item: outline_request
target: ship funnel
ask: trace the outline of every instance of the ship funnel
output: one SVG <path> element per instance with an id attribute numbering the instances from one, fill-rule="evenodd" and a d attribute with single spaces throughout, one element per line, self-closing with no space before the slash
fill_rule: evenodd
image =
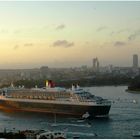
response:
<path id="1" fill-rule="evenodd" d="M 10 86 L 13 88 L 14 88 L 14 86 L 13 81 Z"/>
<path id="2" fill-rule="evenodd" d="M 50 81 L 46 80 L 46 87 L 49 87 L 49 82 Z"/>
<path id="3" fill-rule="evenodd" d="M 79 90 L 80 88 L 80 87 L 77 83 L 77 85 L 72 84 L 72 90 Z"/>
<path id="4" fill-rule="evenodd" d="M 76 88 L 76 89 L 80 89 L 80 87 L 77 83 Z"/>
<path id="5" fill-rule="evenodd" d="M 55 83 L 51 80 L 46 80 L 46 89 L 48 87 L 52 88 L 55 87 Z"/>
<path id="6" fill-rule="evenodd" d="M 72 85 L 72 89 L 74 92 L 75 88 L 75 85 L 73 83 Z"/>

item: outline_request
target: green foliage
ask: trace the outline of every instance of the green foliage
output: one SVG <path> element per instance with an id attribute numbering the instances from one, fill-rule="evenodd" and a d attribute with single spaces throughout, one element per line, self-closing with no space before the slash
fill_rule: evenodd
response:
<path id="1" fill-rule="evenodd" d="M 89 78 L 81 78 L 77 77 L 77 79 L 52 79 L 54 82 L 56 87 L 57 86 L 64 87 L 68 87 L 70 88 L 72 84 L 78 84 L 83 87 L 86 86 L 96 86 L 113 85 L 129 85 L 129 83 L 130 83 L 132 79 L 130 77 L 124 76 L 115 76 L 111 75 L 107 74 L 109 75 L 96 75 L 95 77 Z M 40 88 L 41 87 L 45 87 L 46 81 L 46 79 L 42 79 L 36 80 L 33 79 L 29 80 L 25 79 L 27 80 L 20 80 L 13 83 L 14 85 L 14 86 L 18 87 L 19 86 L 23 86 L 27 88 L 31 88 L 36 86 Z M 136 81 L 139 81 L 140 81 L 140 77 L 139 75 L 139 78 L 135 81 L 135 82 L 135 86 L 137 83 Z M 140 86 L 140 82 L 139 82 L 139 84 Z M 133 81 L 132 83 L 134 83 Z"/>
<path id="2" fill-rule="evenodd" d="M 129 91 L 130 90 L 140 91 L 140 75 L 138 76 L 137 76 L 133 79 L 132 80 L 129 86 L 128 87 Z"/>
<path id="3" fill-rule="evenodd" d="M 61 81 L 57 81 L 56 85 L 60 86 L 69 87 L 73 84 L 71 83 L 78 84 L 81 86 L 96 86 L 111 85 L 128 85 L 130 83 L 131 79 L 132 78 L 121 76 L 112 76 L 106 75 L 108 76 L 97 76 L 94 78 L 87 79 L 83 78 L 75 80 L 69 80 Z"/>

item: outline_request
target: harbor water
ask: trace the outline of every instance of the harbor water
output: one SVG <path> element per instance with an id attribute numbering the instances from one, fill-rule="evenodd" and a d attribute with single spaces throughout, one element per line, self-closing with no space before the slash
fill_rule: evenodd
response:
<path id="1" fill-rule="evenodd" d="M 135 138 L 132 136 L 134 132 L 139 131 L 140 131 L 140 94 L 136 93 L 129 93 L 125 91 L 128 88 L 125 86 L 104 86 L 102 87 L 88 87 L 84 89 L 88 90 L 94 94 L 94 95 L 103 97 L 104 98 L 109 99 L 112 103 L 111 109 L 109 113 L 109 117 L 107 118 L 101 118 L 95 119 L 88 121 L 82 121 L 77 118 L 65 116 L 49 115 L 45 113 L 21 112 L 5 111 L 1 111 L 0 109 L 0 131 L 4 131 L 5 130 L 3 129 L 16 131 L 17 130 L 30 130 L 28 129 L 35 130 L 42 130 L 40 129 L 47 130 L 55 131 L 57 130 L 66 132 L 67 138 L 79 137 L 80 138 L 108 138 L 106 139 L 113 138 L 118 138 L 116 139 L 123 138 L 125 139 L 130 138 Z"/>

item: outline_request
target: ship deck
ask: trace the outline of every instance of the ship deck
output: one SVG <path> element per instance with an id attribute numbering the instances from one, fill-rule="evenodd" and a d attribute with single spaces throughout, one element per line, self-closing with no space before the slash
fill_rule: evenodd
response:
<path id="1" fill-rule="evenodd" d="M 60 100 L 61 99 L 57 100 L 45 100 L 39 99 L 41 100 L 35 99 L 24 99 L 14 98 L 0 97 L 0 100 L 8 100 L 6 101 L 10 100 L 8 101 L 22 102 L 27 102 L 38 103 L 42 103 L 46 104 L 44 103 L 58 104 L 63 104 L 72 105 L 70 104 L 75 105 L 80 105 L 83 106 L 81 105 L 86 106 L 105 106 L 105 105 L 105 104 L 97 104 L 96 102 L 82 102 L 77 100 L 67 101 L 62 99 Z M 106 104 L 106 105 L 109 105 L 111 104 Z"/>

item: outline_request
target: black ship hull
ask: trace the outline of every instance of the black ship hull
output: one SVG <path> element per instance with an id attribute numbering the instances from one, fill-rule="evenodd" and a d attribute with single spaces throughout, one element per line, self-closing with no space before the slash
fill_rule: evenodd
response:
<path id="1" fill-rule="evenodd" d="M 0 99 L 0 109 L 18 110 L 28 111 L 41 112 L 50 113 L 61 114 L 68 115 L 81 116 L 87 112 L 89 113 L 91 117 L 104 117 L 108 116 L 111 105 L 91 105 L 73 104 L 60 104 L 53 102 L 55 103 L 43 102 L 33 102 L 29 101 L 29 102 L 22 101 L 6 100 Z"/>

